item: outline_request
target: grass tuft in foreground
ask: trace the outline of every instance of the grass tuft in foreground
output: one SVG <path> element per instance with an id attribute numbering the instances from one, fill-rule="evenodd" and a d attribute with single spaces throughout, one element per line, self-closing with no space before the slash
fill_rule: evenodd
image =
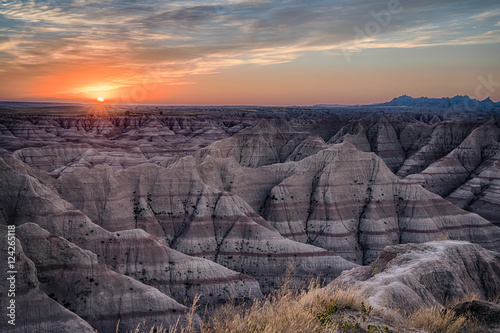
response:
<path id="1" fill-rule="evenodd" d="M 389 316 L 384 315 L 383 310 L 374 308 L 366 303 L 363 296 L 351 287 L 335 287 L 321 288 L 317 282 L 312 283 L 308 288 L 300 290 L 294 289 L 286 281 L 282 288 L 261 300 L 256 300 L 251 304 L 237 304 L 229 303 L 219 308 L 205 317 L 201 324 L 197 323 L 195 319 L 198 298 L 194 301 L 187 315 L 188 323 L 184 328 L 177 325 L 169 329 L 161 327 L 145 328 L 138 327 L 130 333 L 165 333 L 170 332 L 193 333 L 197 332 L 206 333 L 283 333 L 304 332 L 317 333 L 337 332 L 341 333 L 352 332 L 382 333 L 391 332 L 405 332 L 412 328 L 414 333 L 418 328 L 420 332 L 443 333 L 455 333 L 464 332 L 477 333 L 486 331 L 472 316 L 458 316 L 455 312 L 438 307 L 423 308 L 411 314 L 407 314 L 404 323 L 396 322 Z"/>
<path id="2" fill-rule="evenodd" d="M 485 328 L 476 321 L 472 316 L 458 315 L 453 311 L 439 308 L 440 307 L 433 306 L 433 307 L 420 309 L 408 316 L 408 326 L 417 328 L 421 328 L 433 333 L 457 333 L 461 332 L 476 333 L 485 332 Z"/>

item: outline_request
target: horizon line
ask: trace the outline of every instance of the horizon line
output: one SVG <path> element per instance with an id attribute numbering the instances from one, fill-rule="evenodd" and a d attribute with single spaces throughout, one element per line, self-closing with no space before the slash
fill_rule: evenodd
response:
<path id="1" fill-rule="evenodd" d="M 181 104 L 135 103 L 137 104 L 129 103 L 117 103 L 113 102 L 105 103 L 107 102 L 101 103 L 89 101 L 63 101 L 59 100 L 57 101 L 23 100 L 15 99 L 11 100 L 7 99 L 0 99 L 0 103 L 25 103 L 48 104 L 59 104 L 84 105 L 93 105 L 136 106 L 158 106 L 181 107 L 322 107 L 346 107 L 369 106 L 380 106 L 380 104 L 388 103 L 395 99 L 402 97 L 409 97 L 413 99 L 420 99 L 424 98 L 429 99 L 451 99 L 457 97 L 466 97 L 481 102 L 489 100 L 496 104 L 496 103 L 500 103 L 500 101 L 495 101 L 489 97 L 482 100 L 466 95 L 460 95 L 458 94 L 452 97 L 447 96 L 441 97 L 428 97 L 426 96 L 414 97 L 404 94 L 386 101 L 367 104 L 362 104 L 358 103 L 352 104 L 326 103 L 319 103 L 307 105 L 289 104 Z"/>

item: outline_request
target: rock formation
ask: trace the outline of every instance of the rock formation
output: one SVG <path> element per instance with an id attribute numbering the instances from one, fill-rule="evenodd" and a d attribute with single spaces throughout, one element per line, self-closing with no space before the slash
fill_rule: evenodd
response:
<path id="1" fill-rule="evenodd" d="M 500 227 L 500 151 L 487 160 L 479 169 L 474 172 L 475 176 L 461 185 L 445 198 L 457 206 L 461 208 L 476 213 Z"/>
<path id="2" fill-rule="evenodd" d="M 310 134 L 297 132 L 291 127 L 285 119 L 279 118 L 273 118 L 269 119 L 261 119 L 256 125 L 241 131 L 227 139 L 216 142 L 208 147 L 201 149 L 198 154 L 197 161 L 201 162 L 209 156 L 222 158 L 233 157 L 241 166 L 256 167 L 271 164 L 285 162 L 287 159 Z"/>
<path id="3" fill-rule="evenodd" d="M 174 326 L 178 320 L 182 325 L 186 320 L 185 316 L 186 308 L 161 292 L 136 280 L 116 273 L 99 264 L 97 257 L 94 253 L 84 250 L 62 238 L 49 233 L 35 224 L 27 223 L 16 229 L 27 256 L 35 263 L 37 277 L 40 282 L 40 287 L 48 296 L 79 316 L 100 332 L 110 332 L 115 330 L 119 321 L 124 332 L 134 328 L 144 319 L 147 326 L 157 325 Z"/>
<path id="4" fill-rule="evenodd" d="M 354 286 L 373 307 L 381 308 L 393 313 L 408 311 L 413 311 L 423 306 L 444 305 L 450 302 L 472 294 L 477 294 L 483 299 L 493 299 L 500 294 L 500 253 L 489 251 L 477 245 L 466 242 L 448 240 L 430 242 L 423 244 L 412 244 L 398 245 L 385 248 L 377 259 L 370 265 L 353 269 L 343 273 L 331 285 L 338 285 Z"/>
<path id="5" fill-rule="evenodd" d="M 457 113 L 417 106 L 395 106 L 391 104 L 366 107 L 261 107 L 163 108 L 161 112 L 149 106 L 143 110 L 127 109 L 128 115 L 91 115 L 88 110 L 77 115 L 0 115 L 0 226 L 17 225 L 20 282 L 19 304 L 37 303 L 41 310 L 19 316 L 20 331 L 113 331 L 119 319 L 123 330 L 131 330 L 144 318 L 148 324 L 185 322 L 185 305 L 201 294 L 200 305 L 214 306 L 230 299 L 243 300 L 258 298 L 274 289 L 287 274 L 297 284 L 320 275 L 324 282 L 344 283 L 350 281 L 362 290 L 374 304 L 391 309 L 402 303 L 410 310 L 422 305 L 445 304 L 448 300 L 474 291 L 483 296 L 498 295 L 499 256 L 500 244 L 500 122 L 495 114 L 467 111 Z M 475 243 L 450 241 L 419 244 L 443 237 Z"/>
<path id="6" fill-rule="evenodd" d="M 255 280 L 247 276 L 229 270 L 208 260 L 190 257 L 173 250 L 158 238 L 138 229 L 113 233 L 105 230 L 91 222 L 86 216 L 56 195 L 54 190 L 50 185 L 41 183 L 39 179 L 35 178 L 32 170 L 10 155 L 4 154 L 0 160 L 2 193 L 1 198 L 2 224 L 12 224 L 19 225 L 32 221 L 55 234 L 63 237 L 84 249 L 92 251 L 92 255 L 99 261 L 99 265 L 118 273 L 129 276 L 153 287 L 182 303 L 186 299 L 193 299 L 196 294 L 202 294 L 201 304 L 223 302 L 228 299 L 240 299 L 261 297 L 259 286 Z M 40 244 L 41 249 L 46 245 Z"/>
<path id="7" fill-rule="evenodd" d="M 365 120 L 354 122 L 342 128 L 335 136 L 331 138 L 329 142 L 333 143 L 350 142 L 363 151 L 372 151 L 381 157 L 390 169 L 394 171 L 399 169 L 404 162 L 405 156 L 402 147 L 398 140 L 397 134 L 391 122 L 383 115 L 374 115 Z"/>
<path id="8" fill-rule="evenodd" d="M 338 145 L 334 145 L 300 161 L 253 168 L 241 167 L 231 159 L 209 159 L 199 166 L 202 178 L 207 184 L 236 194 L 245 200 L 285 237 L 324 248 L 358 263 L 368 263 L 374 260 L 384 247 L 401 243 L 430 241 L 447 233 L 453 238 L 473 241 L 497 251 L 500 237 L 500 229 L 478 216 L 459 209 L 447 201 L 425 190 L 420 185 L 412 185 L 398 179 L 377 155 L 361 152 L 348 142 Z"/>
<path id="9" fill-rule="evenodd" d="M 489 332 L 494 333 L 500 331 L 500 305 L 489 302 L 483 301 L 474 300 L 460 303 L 450 308 L 459 315 L 471 315 L 475 317 L 478 321 L 487 325 Z"/>
<path id="10" fill-rule="evenodd" d="M 26 257 L 20 242 L 17 239 L 15 244 L 16 252 L 15 297 L 9 297 L 10 288 L 0 288 L 0 303 L 2 308 L 9 313 L 8 306 L 12 307 L 10 301 L 11 299 L 15 301 L 15 316 L 14 325 L 9 324 L 10 317 L 3 318 L 0 322 L 0 330 L 3 332 L 46 332 L 63 333 L 72 331 L 86 333 L 94 333 L 94 328 L 76 314 L 70 311 L 49 297 L 40 288 L 40 284 L 36 276 L 37 271 L 32 261 Z M 12 276 L 8 274 L 6 269 L 0 270 L 0 276 L 2 283 Z M 7 242 L 5 242 L 2 251 L 1 261 L 7 263 Z M 3 235 L 7 235 L 7 227 L 0 224 L 0 229 Z"/>
<path id="11" fill-rule="evenodd" d="M 397 172 L 398 176 L 403 177 L 420 172 L 436 161 L 445 156 L 461 144 L 480 123 L 479 121 L 467 119 L 458 119 L 441 121 L 440 119 L 432 120 L 427 119 L 423 122 L 410 122 L 401 132 L 400 139 L 407 156 L 404 163 Z"/>
<path id="12" fill-rule="evenodd" d="M 342 270 L 356 266 L 321 248 L 295 242 L 283 237 L 265 220 L 260 216 L 241 198 L 227 191 L 220 191 L 204 183 L 197 171 L 195 160 L 191 157 L 186 157 L 166 169 L 152 164 L 146 164 L 128 169 L 116 175 L 107 167 L 98 167 L 88 170 L 79 170 L 61 177 L 56 185 L 61 196 L 83 212 L 93 221 L 109 231 L 128 230 L 139 228 L 164 239 L 171 248 L 192 256 L 199 256 L 214 261 L 231 269 L 251 276 L 257 279 L 265 292 L 274 286 L 277 278 L 285 276 L 290 269 L 292 278 L 300 280 L 309 275 L 321 274 L 327 280 L 336 277 Z"/>
<path id="13" fill-rule="evenodd" d="M 500 128 L 493 124 L 489 123 L 475 129 L 460 145 L 447 155 L 434 163 L 418 174 L 407 176 L 406 179 L 411 182 L 419 183 L 433 192 L 445 197 L 462 184 L 478 170 L 482 163 L 489 158 L 494 156 L 497 151 L 500 151 Z"/>

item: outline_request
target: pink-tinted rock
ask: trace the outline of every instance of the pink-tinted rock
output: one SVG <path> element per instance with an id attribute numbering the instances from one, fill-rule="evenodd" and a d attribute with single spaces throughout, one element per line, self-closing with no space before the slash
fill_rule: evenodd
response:
<path id="1" fill-rule="evenodd" d="M 282 235 L 293 240 L 315 245 L 337 253 L 350 260 L 360 263 L 368 263 L 375 259 L 385 246 L 411 242 L 426 242 L 448 233 L 451 237 L 469 240 L 496 251 L 500 237 L 500 229 L 474 214 L 461 210 L 446 200 L 425 190 L 420 185 L 412 185 L 398 179 L 375 154 L 361 152 L 349 143 L 332 146 L 300 161 L 253 168 L 244 168 L 227 159 L 209 159 L 199 167 L 203 180 L 212 186 L 225 189 L 240 196 L 265 218 Z"/>
<path id="2" fill-rule="evenodd" d="M 15 269 L 13 269 L 16 273 L 10 274 L 7 269 L 0 270 L 0 303 L 6 314 L 11 312 L 7 308 L 12 306 L 9 300 L 14 300 L 14 308 L 15 316 L 14 320 L 7 316 L 0 321 L 0 331 L 7 332 L 19 333 L 24 332 L 43 333 L 48 332 L 59 333 L 63 333 L 71 331 L 86 333 L 92 333 L 96 330 L 79 316 L 64 307 L 46 295 L 40 288 L 40 284 L 37 278 L 37 271 L 32 261 L 26 257 L 20 242 L 16 238 L 15 243 Z M 1 258 L 3 263 L 7 263 L 8 255 L 8 242 L 4 242 Z M 0 230 L 3 236 L 7 237 L 7 227 L 0 224 Z M 10 289 L 10 280 L 6 280 L 12 277 L 13 274 L 15 279 L 13 284 L 15 288 Z M 14 295 L 10 293 L 14 290 Z"/>
<path id="3" fill-rule="evenodd" d="M 203 294 L 202 303 L 214 303 L 223 302 L 229 298 L 242 299 L 262 296 L 257 282 L 251 278 L 204 259 L 187 256 L 169 248 L 164 241 L 139 229 L 110 232 L 91 222 L 85 215 L 65 201 L 59 198 L 54 188 L 29 173 L 33 172 L 14 157 L 4 154 L 0 160 L 2 191 L 0 197 L 1 223 L 19 225 L 32 221 L 53 233 L 63 237 L 83 248 L 96 254 L 100 264 L 106 266 L 116 272 L 128 275 L 156 288 L 181 302 L 185 299 L 193 299 L 196 294 Z"/>
<path id="4" fill-rule="evenodd" d="M 51 234 L 34 223 L 27 223 L 17 229 L 18 236 L 24 246 L 24 250 L 29 258 L 34 262 L 37 270 L 37 277 L 40 282 L 40 288 L 54 300 L 79 316 L 101 332 L 114 331 L 120 321 L 120 332 L 130 331 L 136 327 L 138 322 L 145 320 L 148 328 L 154 325 L 174 326 L 178 320 L 181 325 L 187 320 L 185 316 L 186 308 L 161 292 L 136 280 L 116 273 L 99 264 L 95 254 L 84 250 L 62 238 Z"/>
<path id="5" fill-rule="evenodd" d="M 493 299 L 500 294 L 500 253 L 489 251 L 477 245 L 466 242 L 452 241 L 435 241 L 422 244 L 409 244 L 387 247 L 371 265 L 350 270 L 345 272 L 332 283 L 332 285 L 354 287 L 365 300 L 374 307 L 385 310 L 388 314 L 392 314 L 399 317 L 403 311 L 413 312 L 423 306 L 427 307 L 447 305 L 448 303 L 474 294 L 483 299 Z"/>

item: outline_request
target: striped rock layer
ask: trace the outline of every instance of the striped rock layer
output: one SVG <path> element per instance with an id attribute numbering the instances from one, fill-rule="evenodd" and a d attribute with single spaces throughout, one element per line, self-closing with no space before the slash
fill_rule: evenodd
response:
<path id="1" fill-rule="evenodd" d="M 24 328 L 41 332 L 73 328 L 83 332 L 93 329 L 112 331 L 120 319 L 122 331 L 134 329 L 141 316 L 150 324 L 186 322 L 184 302 L 201 295 L 201 305 L 223 303 L 230 299 L 244 300 L 262 297 L 262 292 L 272 291 L 286 275 L 298 284 L 318 275 L 329 283 L 345 270 L 372 263 L 389 246 L 407 243 L 421 243 L 444 237 L 469 241 L 494 251 L 500 250 L 500 212 L 499 121 L 479 116 L 420 113 L 332 113 L 328 111 L 295 111 L 270 117 L 255 111 L 239 111 L 227 116 L 199 114 L 190 116 L 74 117 L 13 116 L 0 119 L 0 225 L 16 225 L 20 251 L 19 258 L 24 270 L 20 303 L 37 302 L 45 309 L 19 319 Z M 66 326 L 52 327 L 49 318 L 65 322 Z M 28 318 L 36 318 L 41 325 L 32 328 Z M 434 252 L 448 252 L 439 247 Z"/>
<path id="2" fill-rule="evenodd" d="M 422 307 L 441 306 L 475 295 L 484 300 L 493 300 L 500 295 L 500 253 L 489 251 L 475 244 L 461 241 L 448 241 L 435 241 L 422 244 L 409 244 L 387 247 L 371 265 L 358 268 L 345 272 L 329 286 L 351 286 L 361 294 L 366 301 L 374 307 L 383 309 L 388 313 L 400 318 L 402 313 L 415 311 Z"/>
<path id="3" fill-rule="evenodd" d="M 169 248 L 163 240 L 140 229 L 126 230 L 119 232 L 110 232 L 93 223 L 87 216 L 59 197 L 55 188 L 36 177 L 37 173 L 9 154 L 2 154 L 0 160 L 0 173 L 2 190 L 0 196 L 0 224 L 5 225 L 16 225 L 21 228 L 28 223 L 34 222 L 31 227 L 42 228 L 52 235 L 43 238 L 60 237 L 61 241 L 79 253 L 83 251 L 92 257 L 91 267 L 106 271 L 104 279 L 109 275 L 117 279 L 130 280 L 145 290 L 151 290 L 156 299 L 160 294 L 171 300 L 161 304 L 162 309 L 151 315 L 158 320 L 159 312 L 177 308 L 187 299 L 193 299 L 195 295 L 202 295 L 201 304 L 223 302 L 228 299 L 240 299 L 262 297 L 258 282 L 247 275 L 232 271 L 211 261 L 186 255 Z M 43 239 L 38 242 L 30 237 L 27 245 L 38 244 L 29 251 L 28 256 L 35 264 L 39 275 L 43 270 L 37 266 L 43 265 L 47 258 L 42 257 L 37 261 L 34 257 L 48 251 L 49 244 Z M 121 319 L 123 331 L 133 329 L 137 324 L 137 320 L 126 321 L 127 312 L 118 312 L 110 315 L 108 325 Z M 67 252 L 53 252 L 53 260 L 63 262 Z M 85 270 L 78 273 L 86 280 L 91 278 L 93 270 Z M 83 295 L 74 299 L 74 306 L 87 298 Z M 94 308 L 87 311 L 106 314 L 105 310 Z M 59 276 L 57 272 L 48 270 L 47 276 Z M 79 265 L 77 258 L 66 265 Z M 148 318 L 149 307 L 141 316 Z M 122 290 L 116 290 L 115 297 L 121 295 Z M 122 302 L 131 302 L 130 298 L 123 298 Z M 64 306 L 62 299 L 58 297 L 58 302 Z M 44 233 L 37 229 L 36 234 Z M 97 325 L 97 319 L 92 326 Z"/>
<path id="4" fill-rule="evenodd" d="M 213 159 L 198 166 L 204 181 L 212 186 L 231 191 L 244 199 L 284 236 L 293 240 L 318 246 L 334 252 L 352 261 L 365 264 L 373 261 L 384 247 L 401 243 L 428 242 L 446 234 L 455 239 L 469 240 L 492 250 L 499 250 L 500 229 L 477 215 L 460 209 L 446 200 L 416 185 L 398 179 L 377 155 L 361 152 L 348 142 L 333 146 L 303 160 L 254 168 L 243 168 L 230 159 Z"/>

